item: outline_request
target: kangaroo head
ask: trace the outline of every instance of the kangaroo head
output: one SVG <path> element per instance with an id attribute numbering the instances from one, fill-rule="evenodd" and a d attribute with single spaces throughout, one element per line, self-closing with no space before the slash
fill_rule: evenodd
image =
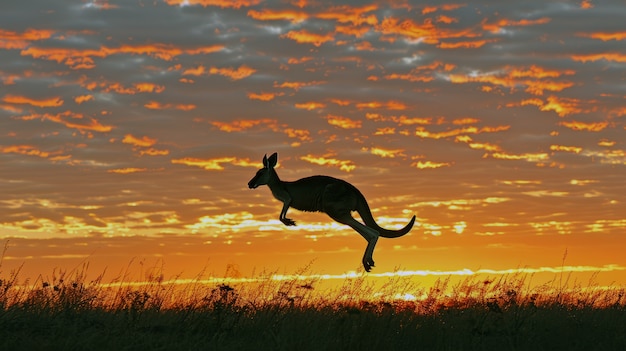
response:
<path id="1" fill-rule="evenodd" d="M 249 181 L 248 185 L 251 190 L 259 186 L 268 184 L 272 178 L 276 174 L 274 168 L 277 163 L 278 156 L 276 152 L 269 157 L 269 160 L 266 154 L 263 159 L 263 165 L 264 167 L 257 171 L 256 175 Z"/>

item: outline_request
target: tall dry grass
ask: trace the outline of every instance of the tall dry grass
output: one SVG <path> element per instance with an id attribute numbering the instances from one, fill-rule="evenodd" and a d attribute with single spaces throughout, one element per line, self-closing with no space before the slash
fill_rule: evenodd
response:
<path id="1" fill-rule="evenodd" d="M 626 313 L 623 287 L 598 287 L 592 280 L 584 284 L 571 281 L 568 275 L 558 274 L 545 285 L 533 285 L 533 275 L 516 274 L 487 278 L 471 276 L 455 282 L 448 276 L 429 286 L 422 286 L 402 276 L 392 276 L 384 280 L 373 281 L 365 273 L 350 277 L 332 288 L 321 288 L 324 282 L 311 272 L 311 264 L 291 274 L 292 279 L 275 279 L 277 272 L 260 272 L 253 279 L 243 280 L 225 278 L 211 281 L 202 271 L 193 279 L 180 283 L 175 277 L 165 280 L 163 264 L 147 268 L 142 266 L 139 279 L 132 277 L 130 268 L 107 282 L 103 282 L 104 272 L 89 279 L 89 264 L 85 264 L 72 271 L 54 269 L 50 276 L 40 276 L 33 281 L 20 281 L 20 269 L 6 273 L 0 271 L 0 350 L 72 349 L 171 350 L 210 349 L 227 350 L 404 350 L 408 349 L 443 350 L 590 350 L 626 350 Z"/>

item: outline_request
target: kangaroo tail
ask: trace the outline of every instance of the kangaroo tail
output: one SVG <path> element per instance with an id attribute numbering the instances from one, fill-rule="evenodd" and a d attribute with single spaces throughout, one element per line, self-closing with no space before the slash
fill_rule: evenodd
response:
<path id="1" fill-rule="evenodd" d="M 375 221 L 365 198 L 361 193 L 360 202 L 359 200 L 357 204 L 357 211 L 363 221 L 364 221 L 365 225 L 378 231 L 380 236 L 386 238 L 395 238 L 400 237 L 408 233 L 412 228 L 416 219 L 415 214 L 407 225 L 401 229 L 397 230 L 390 230 L 380 227 Z"/>

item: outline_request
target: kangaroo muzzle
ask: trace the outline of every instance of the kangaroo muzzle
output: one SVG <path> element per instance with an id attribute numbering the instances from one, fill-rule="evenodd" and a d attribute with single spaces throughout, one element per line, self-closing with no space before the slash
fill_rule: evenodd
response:
<path id="1" fill-rule="evenodd" d="M 258 187 L 258 183 L 257 185 L 255 180 L 253 177 L 253 179 L 249 181 L 248 185 L 249 189 L 256 189 Z"/>

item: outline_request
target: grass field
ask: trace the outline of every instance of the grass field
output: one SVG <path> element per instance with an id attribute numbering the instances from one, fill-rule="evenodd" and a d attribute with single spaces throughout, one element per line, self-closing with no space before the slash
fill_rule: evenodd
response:
<path id="1" fill-rule="evenodd" d="M 108 282 L 102 282 L 103 275 L 88 280 L 86 266 L 72 272 L 55 271 L 49 280 L 41 278 L 31 282 L 19 280 L 19 270 L 6 273 L 0 271 L 0 350 L 358 350 L 626 350 L 626 312 L 623 288 L 603 288 L 572 283 L 565 277 L 557 275 L 550 283 L 532 288 L 529 283 L 531 276 L 518 274 L 485 279 L 471 277 L 453 284 L 449 278 L 442 278 L 431 286 L 422 287 L 402 277 L 393 277 L 374 285 L 364 274 L 347 279 L 333 288 L 320 288 L 322 281 L 314 279 L 271 279 L 275 275 L 260 273 L 256 279 L 244 283 L 226 280 L 210 283 L 200 278 L 181 284 L 164 281 L 158 267 L 144 271 L 141 283 L 132 282 L 123 275 Z M 292 275 L 302 278 L 310 267 L 305 267 Z"/>

